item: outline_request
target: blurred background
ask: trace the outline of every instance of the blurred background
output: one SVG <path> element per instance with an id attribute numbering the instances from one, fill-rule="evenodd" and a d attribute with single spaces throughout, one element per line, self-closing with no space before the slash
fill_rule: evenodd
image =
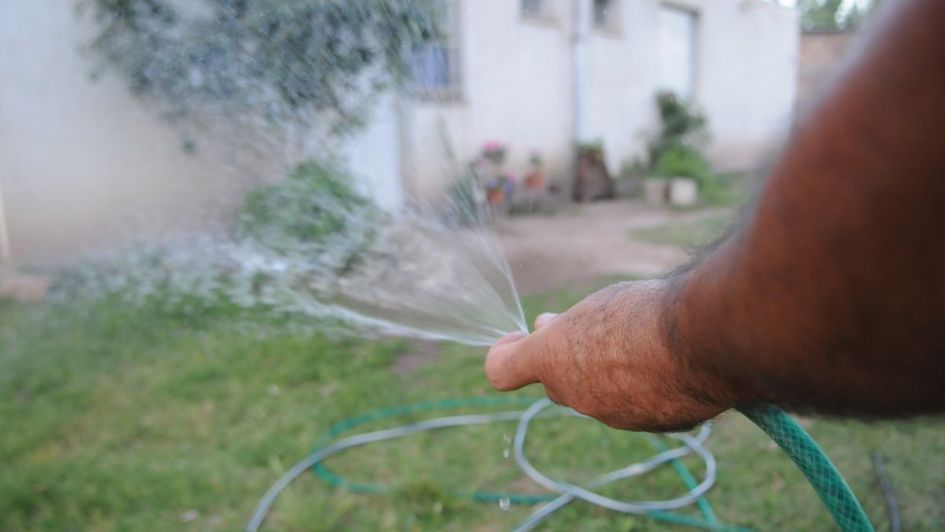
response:
<path id="1" fill-rule="evenodd" d="M 93 299 L 76 298 L 76 270 L 96 269 L 94 258 L 208 235 L 271 234 L 268 229 L 303 226 L 268 200 L 304 191 L 334 203 L 367 201 L 390 213 L 419 202 L 441 212 L 455 206 L 471 182 L 478 191 L 473 207 L 495 213 L 494 229 L 530 318 L 542 310 L 564 310 L 589 291 L 617 280 L 653 277 L 685 262 L 693 251 L 725 233 L 794 124 L 838 73 L 881 4 L 876 0 L 286 0 L 3 0 L 0 7 L 0 413 L 0 529 L 231 529 L 241 526 L 269 482 L 305 453 L 331 424 L 364 411 L 414 401 L 490 394 L 481 373 L 482 351 L 445 342 L 339 336 L 334 325 L 311 319 L 287 319 L 192 289 L 164 297 L 161 283 L 133 306 L 112 289 Z M 451 493 L 486 486 L 529 493 L 538 490 L 502 455 L 509 429 L 489 428 L 411 439 L 335 460 L 338 471 L 392 487 L 383 495 L 356 494 L 306 478 L 285 494 L 269 523 L 276 529 L 494 530 L 511 528 L 531 510 L 474 504 Z M 945 527 L 945 432 L 934 422 L 865 423 L 811 418 L 802 421 L 838 464 L 881 529 L 886 519 L 870 453 L 880 450 L 899 495 L 906 529 L 931 530 Z M 710 497 L 723 521 L 763 529 L 830 529 L 830 518 L 792 464 L 742 418 L 727 415 L 709 445 L 720 461 L 720 479 Z M 560 420 L 544 426 L 533 456 L 557 474 L 578 480 L 647 452 L 644 445 L 587 422 Z M 552 530 L 647 530 L 667 526 L 575 504 L 545 525 Z M 614 496 L 651 498 L 676 493 L 672 476 L 612 488 Z M 315 239 L 351 240 L 350 228 L 319 219 L 304 229 Z"/>

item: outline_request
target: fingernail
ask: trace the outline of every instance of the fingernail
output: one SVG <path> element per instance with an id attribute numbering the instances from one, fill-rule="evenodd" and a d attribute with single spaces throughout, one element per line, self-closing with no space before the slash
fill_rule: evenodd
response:
<path id="1" fill-rule="evenodd" d="M 550 321 L 556 317 L 557 313 L 546 312 L 541 314 L 536 318 L 536 322 L 544 324 Z"/>
<path id="2" fill-rule="evenodd" d="M 495 342 L 496 346 L 514 342 L 519 340 L 527 336 L 527 334 L 523 332 L 519 331 L 515 331 L 504 336 Z"/>

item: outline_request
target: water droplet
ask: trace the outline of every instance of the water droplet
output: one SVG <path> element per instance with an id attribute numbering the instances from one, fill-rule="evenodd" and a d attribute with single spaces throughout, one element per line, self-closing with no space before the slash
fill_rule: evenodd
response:
<path id="1" fill-rule="evenodd" d="M 510 498 L 506 496 L 507 497 L 501 497 L 499 501 L 499 506 L 502 511 L 507 511 L 510 507 Z"/>
<path id="2" fill-rule="evenodd" d="M 510 450 L 509 448 L 505 448 L 503 452 L 503 457 L 506 459 L 508 459 L 510 455 Z"/>

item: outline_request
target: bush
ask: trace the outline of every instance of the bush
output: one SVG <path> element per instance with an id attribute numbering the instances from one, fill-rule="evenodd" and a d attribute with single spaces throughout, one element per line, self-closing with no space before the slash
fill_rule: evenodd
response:
<path id="1" fill-rule="evenodd" d="M 660 119 L 661 127 L 659 132 L 649 140 L 649 147 L 650 164 L 654 166 L 664 153 L 668 150 L 681 146 L 689 147 L 695 149 L 703 144 L 708 136 L 707 127 L 707 120 L 702 112 L 676 97 L 672 92 L 664 91 L 656 94 L 656 103 Z"/>
<path id="2" fill-rule="evenodd" d="M 352 179 L 339 169 L 323 163 L 311 161 L 299 165 L 281 182 L 259 186 L 247 195 L 237 219 L 237 230 L 240 237 L 249 239 L 262 247 L 284 255 L 292 255 L 316 253 L 324 260 L 326 253 L 336 257 L 336 265 L 342 270 L 349 269 L 372 239 L 379 213 L 372 201 L 355 189 Z"/>
<path id="3" fill-rule="evenodd" d="M 674 145 L 663 151 L 653 165 L 652 172 L 654 176 L 671 178 L 676 177 L 686 177 L 696 180 L 701 190 L 714 179 L 708 162 L 697 149 L 683 145 Z"/>
<path id="4" fill-rule="evenodd" d="M 189 321 L 208 316 L 236 316 L 250 311 L 255 318 L 311 312 L 310 293 L 315 278 L 329 280 L 350 272 L 367 251 L 374 240 L 380 212 L 368 198 L 357 191 L 345 174 L 321 163 L 309 162 L 298 166 L 282 182 L 258 186 L 248 194 L 236 220 L 236 239 L 208 237 L 180 240 L 166 244 L 136 245 L 72 265 L 57 272 L 51 295 L 53 303 L 105 301 L 155 310 L 161 314 Z"/>

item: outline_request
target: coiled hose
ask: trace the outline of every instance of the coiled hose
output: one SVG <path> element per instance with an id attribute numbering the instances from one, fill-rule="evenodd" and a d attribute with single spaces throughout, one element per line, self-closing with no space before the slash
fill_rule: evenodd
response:
<path id="1" fill-rule="evenodd" d="M 715 459 L 703 445 L 710 432 L 710 424 L 704 425 L 694 437 L 687 434 L 673 434 L 668 436 L 682 443 L 681 447 L 669 448 L 657 436 L 647 435 L 658 453 L 649 459 L 594 478 L 586 488 L 551 479 L 534 468 L 525 456 L 524 449 L 529 423 L 552 403 L 548 400 L 510 399 L 502 397 L 481 397 L 414 404 L 379 410 L 337 423 L 321 438 L 312 454 L 296 464 L 273 484 L 259 502 L 245 530 L 253 532 L 258 530 L 275 499 L 294 479 L 310 469 L 330 484 L 360 493 L 379 493 L 385 491 L 384 486 L 350 482 L 330 471 L 323 463 L 329 456 L 351 448 L 431 430 L 492 423 L 518 421 L 513 446 L 516 462 L 529 477 L 560 495 L 530 495 L 476 491 L 467 495 L 476 501 L 532 505 L 546 503 L 516 528 L 520 531 L 530 530 L 559 509 L 578 498 L 618 512 L 644 514 L 661 521 L 713 530 L 733 529 L 719 523 L 704 495 L 714 484 L 716 473 Z M 807 433 L 785 412 L 770 404 L 744 410 L 744 414 L 775 441 L 795 463 L 810 482 L 842 531 L 873 532 L 873 527 L 860 504 L 834 465 Z M 641 475 L 653 470 L 669 462 L 689 489 L 685 495 L 670 500 L 625 502 L 604 497 L 590 490 L 606 483 Z M 363 424 L 376 420 L 429 411 L 466 407 L 486 407 L 522 405 L 524 400 L 532 404 L 525 410 L 442 417 L 338 439 L 339 435 Z M 706 469 L 702 483 L 698 483 L 679 458 L 693 453 L 703 459 Z M 701 511 L 702 519 L 671 511 L 694 503 Z M 578 416 L 572 409 L 557 409 L 556 413 Z"/>

